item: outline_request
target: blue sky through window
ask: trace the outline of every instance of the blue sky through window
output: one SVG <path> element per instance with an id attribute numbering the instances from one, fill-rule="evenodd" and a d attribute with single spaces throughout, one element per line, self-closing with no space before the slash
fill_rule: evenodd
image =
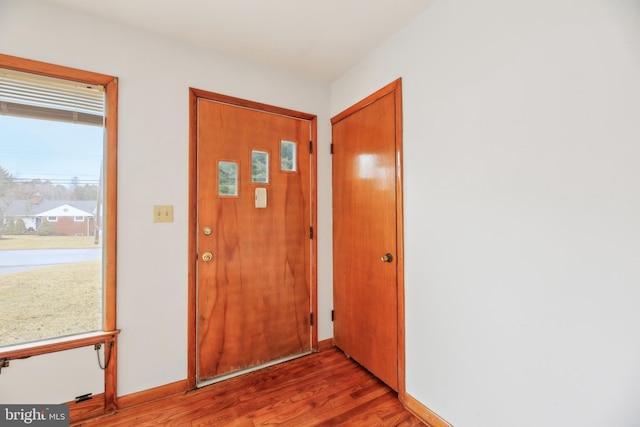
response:
<path id="1" fill-rule="evenodd" d="M 10 173 L 15 180 L 28 181 L 34 179 L 51 180 L 52 184 L 70 185 L 73 178 L 77 176 L 79 184 L 98 184 L 103 148 L 103 127 L 0 115 L 0 166 Z"/>

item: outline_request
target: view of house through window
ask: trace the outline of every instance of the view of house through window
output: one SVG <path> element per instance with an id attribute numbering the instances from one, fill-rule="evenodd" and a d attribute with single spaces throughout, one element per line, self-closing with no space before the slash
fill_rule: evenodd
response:
<path id="1" fill-rule="evenodd" d="M 103 326 L 103 242 L 104 206 L 103 199 L 104 109 L 104 96 L 101 88 L 46 79 L 42 81 L 20 73 L 16 78 L 0 68 L 0 346 L 9 345 L 102 330 Z"/>

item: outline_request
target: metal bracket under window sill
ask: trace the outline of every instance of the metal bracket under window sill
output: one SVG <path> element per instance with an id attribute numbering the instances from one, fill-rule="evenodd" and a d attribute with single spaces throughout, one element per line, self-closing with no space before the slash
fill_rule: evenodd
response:
<path id="1" fill-rule="evenodd" d="M 13 346 L 9 346 L 0 349 L 0 361 L 7 361 L 15 359 L 20 359 L 67 350 L 113 341 L 120 332 L 120 330 L 113 330 L 115 331 L 98 332 L 78 335 L 28 344 L 22 344 Z"/>
<path id="2" fill-rule="evenodd" d="M 0 373 L 1 375 L 2 368 L 6 368 L 9 367 L 9 359 L 7 358 L 2 358 L 4 359 L 0 359 Z"/>

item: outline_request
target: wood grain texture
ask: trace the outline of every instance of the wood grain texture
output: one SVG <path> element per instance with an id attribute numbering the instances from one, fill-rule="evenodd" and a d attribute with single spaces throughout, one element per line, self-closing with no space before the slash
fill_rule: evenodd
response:
<path id="1" fill-rule="evenodd" d="M 395 153 L 396 185 L 396 255 L 397 287 L 398 331 L 397 343 L 398 347 L 398 391 L 400 398 L 406 393 L 405 358 L 405 288 L 404 284 L 405 280 L 404 259 L 404 180 L 403 176 L 404 166 L 403 132 L 402 87 L 402 79 L 399 79 L 392 83 L 394 87 L 393 93 L 395 106 Z"/>
<path id="2" fill-rule="evenodd" d="M 148 403 L 169 397 L 175 396 L 184 393 L 189 389 L 187 380 L 183 380 L 138 392 L 122 396 L 118 398 L 118 409 L 123 409 Z"/>
<path id="3" fill-rule="evenodd" d="M 400 377 L 402 357 L 400 350 L 403 345 L 399 317 L 402 312 L 398 279 L 402 260 L 398 237 L 398 200 L 397 188 L 400 164 L 397 159 L 397 133 L 398 109 L 396 93 L 387 87 L 347 110 L 332 120 L 333 150 L 333 242 L 334 270 L 334 343 L 394 389 L 402 392 Z M 381 257 L 389 253 L 394 259 L 390 262 L 382 262 Z"/>
<path id="4" fill-rule="evenodd" d="M 293 118 L 207 100 L 198 100 L 197 167 L 198 253 L 213 252 L 213 261 L 197 260 L 197 342 L 198 350 L 197 378 L 202 381 L 311 350 L 311 246 L 309 232 L 311 217 L 310 158 L 309 145 L 312 124 L 307 120 Z M 237 164 L 239 178 L 237 195 L 222 196 L 218 194 L 218 164 L 221 160 Z M 254 183 L 251 179 L 251 150 L 269 153 L 269 183 Z M 280 143 L 283 139 L 297 144 L 297 166 L 294 172 L 280 170 Z M 257 209 L 254 205 L 254 191 L 259 187 L 267 190 L 267 208 Z M 213 232 L 208 235 L 202 232 L 202 227 L 210 227 Z"/>
<path id="5" fill-rule="evenodd" d="M 320 351 L 325 351 L 333 348 L 334 347 L 333 338 L 329 338 L 329 339 L 322 340 L 318 342 L 317 346 L 317 350 Z"/>
<path id="6" fill-rule="evenodd" d="M 57 78 L 86 83 L 106 86 L 114 80 L 113 76 L 87 71 L 69 67 L 53 64 L 38 61 L 4 54 L 0 54 L 0 67 L 10 69 Z"/>
<path id="7" fill-rule="evenodd" d="M 312 350 L 319 350 L 318 335 L 319 314 L 318 307 L 318 237 L 319 233 L 318 222 L 318 196 L 317 161 L 318 144 L 317 141 L 317 117 L 314 115 L 310 121 L 311 127 L 311 139 L 312 149 L 310 153 L 310 165 L 311 169 L 310 173 L 311 187 L 311 191 L 310 195 L 311 201 L 311 215 L 310 224 L 314 231 L 314 236 L 311 240 L 311 266 L 310 264 L 311 272 L 311 308 L 314 316 L 314 320 L 311 331 Z"/>
<path id="8" fill-rule="evenodd" d="M 299 119 L 310 124 L 310 139 L 315 145 L 317 133 L 317 116 L 269 105 L 254 102 L 194 88 L 189 88 L 190 127 L 189 172 L 190 183 L 189 188 L 189 221 L 191 225 L 189 237 L 189 309 L 188 324 L 189 328 L 188 341 L 188 371 L 187 384 L 189 389 L 194 388 L 197 382 L 198 364 L 198 336 L 197 332 L 199 320 L 197 311 L 198 293 L 198 244 L 200 235 L 198 209 L 202 192 L 198 182 L 199 176 L 199 163 L 212 160 L 203 158 L 203 153 L 199 149 L 199 131 L 198 108 L 201 101 L 205 100 L 244 108 L 258 112 L 264 112 L 273 115 Z M 315 150 L 309 156 L 311 189 L 310 212 L 310 224 L 317 231 L 317 183 L 316 161 Z M 311 256 L 309 278 L 311 282 L 310 286 L 311 310 L 317 317 L 317 240 L 313 239 L 310 243 Z M 317 320 L 311 327 L 311 346 L 316 349 L 317 343 Z M 251 125 L 245 122 L 244 127 L 250 129 Z"/>
<path id="9" fill-rule="evenodd" d="M 422 426 L 423 422 L 401 406 L 396 393 L 337 349 L 316 353 L 187 393 L 121 411 L 115 414 L 73 424 L 77 427 L 128 426 L 257 426 L 275 425 L 296 427 L 327 426 Z"/>
<path id="10" fill-rule="evenodd" d="M 77 403 L 75 401 L 66 403 L 69 407 L 69 415 L 71 422 L 76 422 L 105 414 L 105 396 L 102 392 L 101 394 L 93 395 L 91 399 Z"/>
<path id="11" fill-rule="evenodd" d="M 198 255 L 197 250 L 198 221 L 197 182 L 198 174 L 197 163 L 198 129 L 197 111 L 199 99 L 199 90 L 190 87 L 189 95 L 189 215 L 188 255 L 188 315 L 187 324 L 188 328 L 187 345 L 187 389 L 194 389 L 197 384 L 197 271 Z"/>
<path id="12" fill-rule="evenodd" d="M 425 422 L 427 426 L 432 427 L 452 427 L 452 425 L 414 398 L 410 394 L 405 394 L 402 400 L 406 408 Z"/>

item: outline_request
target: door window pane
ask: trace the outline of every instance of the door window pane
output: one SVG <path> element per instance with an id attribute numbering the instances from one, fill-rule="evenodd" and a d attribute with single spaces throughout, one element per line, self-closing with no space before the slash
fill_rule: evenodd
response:
<path id="1" fill-rule="evenodd" d="M 269 183 L 269 156 L 267 152 L 252 150 L 252 182 L 257 183 Z"/>
<path id="2" fill-rule="evenodd" d="M 282 140 L 281 143 L 281 171 L 297 171 L 297 144 L 294 142 Z"/>
<path id="3" fill-rule="evenodd" d="M 223 196 L 238 196 L 238 163 L 225 161 L 220 161 L 218 165 L 218 195 Z"/>

